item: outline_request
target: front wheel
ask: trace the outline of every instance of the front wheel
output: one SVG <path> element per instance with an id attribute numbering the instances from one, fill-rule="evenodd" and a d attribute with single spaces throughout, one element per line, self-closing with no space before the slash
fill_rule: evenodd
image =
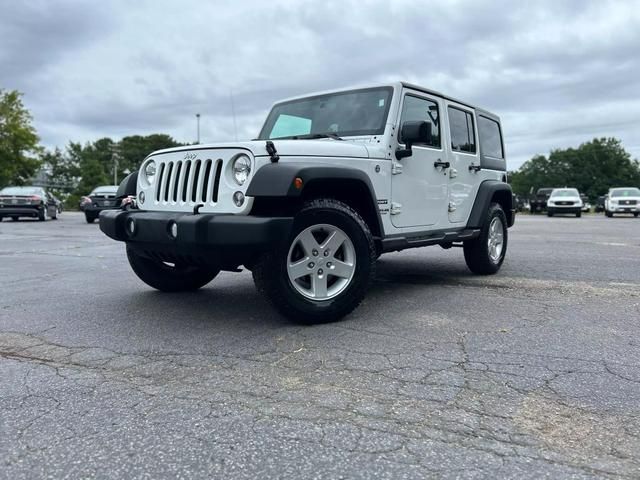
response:
<path id="1" fill-rule="evenodd" d="M 605 211 L 606 216 L 610 218 L 614 217 L 613 216 L 613 212 L 607 211 Z"/>
<path id="2" fill-rule="evenodd" d="M 577 218 L 580 218 L 582 214 L 582 212 L 577 212 L 576 215 Z"/>
<path id="3" fill-rule="evenodd" d="M 463 244 L 464 255 L 467 266 L 474 273 L 483 275 L 494 274 L 499 270 L 504 260 L 507 250 L 508 236 L 506 216 L 500 205 L 496 203 L 492 203 L 487 212 L 485 220 L 479 236 L 472 240 L 465 241 Z"/>
<path id="4" fill-rule="evenodd" d="M 94 222 L 96 218 L 96 216 L 87 212 L 85 212 L 85 216 L 86 222 L 90 224 Z"/>
<path id="5" fill-rule="evenodd" d="M 253 267 L 253 277 L 257 288 L 282 314 L 295 321 L 310 324 L 323 323 L 338 320 L 353 311 L 363 299 L 375 274 L 376 249 L 370 229 L 360 215 L 349 206 L 335 199 L 317 199 L 307 203 L 296 216 L 290 236 L 278 246 L 263 255 Z"/>
<path id="6" fill-rule="evenodd" d="M 638 214 L 640 213 L 636 212 L 632 214 L 634 215 L 634 217 L 636 218 L 640 215 Z"/>
<path id="7" fill-rule="evenodd" d="M 158 290 L 166 292 L 172 292 L 193 291 L 198 289 L 210 282 L 218 275 L 220 269 L 215 269 L 165 262 L 140 255 L 132 248 L 127 245 L 126 250 L 128 259 L 131 267 L 138 277 L 148 285 Z"/>

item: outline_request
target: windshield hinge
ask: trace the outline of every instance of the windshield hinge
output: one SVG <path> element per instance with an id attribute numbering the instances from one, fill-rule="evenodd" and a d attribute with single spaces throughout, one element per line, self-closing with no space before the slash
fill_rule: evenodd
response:
<path id="1" fill-rule="evenodd" d="M 392 166 L 391 171 L 392 175 L 401 174 L 403 170 L 403 167 L 401 163 L 397 162 L 392 162 Z"/>
<path id="2" fill-rule="evenodd" d="M 273 142 L 269 140 L 267 141 L 266 142 L 266 150 L 270 157 L 272 163 L 277 163 L 279 159 L 280 158 L 278 154 L 275 146 Z"/>
<path id="3" fill-rule="evenodd" d="M 396 215 L 401 213 L 402 209 L 402 204 L 394 202 L 392 202 L 391 205 L 390 210 L 390 214 L 392 215 Z"/>

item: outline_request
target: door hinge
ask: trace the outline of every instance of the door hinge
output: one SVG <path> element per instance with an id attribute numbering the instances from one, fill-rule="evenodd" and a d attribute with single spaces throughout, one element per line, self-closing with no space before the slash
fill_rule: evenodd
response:
<path id="1" fill-rule="evenodd" d="M 396 162 L 392 162 L 392 166 L 391 171 L 392 175 L 401 174 L 403 170 L 403 167 L 401 163 Z"/>
<path id="2" fill-rule="evenodd" d="M 391 205 L 390 209 L 390 213 L 391 215 L 395 215 L 400 214 L 402 210 L 402 206 L 400 203 L 392 202 Z"/>
<path id="3" fill-rule="evenodd" d="M 450 178 L 456 178 L 458 173 L 456 169 L 452 168 L 449 170 L 449 174 Z"/>
<path id="4" fill-rule="evenodd" d="M 454 202 L 449 202 L 448 207 L 448 211 L 450 212 L 454 212 L 456 209 L 457 208 Z"/>

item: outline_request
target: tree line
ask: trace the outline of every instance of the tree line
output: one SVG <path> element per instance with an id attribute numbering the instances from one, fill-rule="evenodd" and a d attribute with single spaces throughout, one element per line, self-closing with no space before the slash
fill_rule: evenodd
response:
<path id="1" fill-rule="evenodd" d="M 32 124 L 33 118 L 22 102 L 22 96 L 19 92 L 0 89 L 0 187 L 33 183 L 38 172 L 46 174 L 48 187 L 55 195 L 64 200 L 67 207 L 76 207 L 81 196 L 88 194 L 96 186 L 114 184 L 114 170 L 116 181 L 121 181 L 127 172 L 135 171 L 146 156 L 155 150 L 183 145 L 167 134 L 137 135 L 127 136 L 118 141 L 106 137 L 84 144 L 71 141 L 64 149 L 47 150 L 40 146 L 37 133 Z M 542 187 L 574 187 L 594 200 L 597 196 L 602 195 L 612 186 L 640 186 L 640 164 L 623 147 L 620 141 L 614 138 L 598 138 L 574 148 L 552 150 L 549 155 L 537 155 L 509 174 L 514 193 L 527 196 Z"/>
<path id="2" fill-rule="evenodd" d="M 33 118 L 22 102 L 22 96 L 19 92 L 0 89 L 0 188 L 9 185 L 23 185 L 37 183 L 42 183 L 69 208 L 76 208 L 81 197 L 100 185 L 109 185 L 121 181 L 128 172 L 135 171 L 146 156 L 155 150 L 183 145 L 167 134 L 135 135 L 127 136 L 118 141 L 106 137 L 85 144 L 70 141 L 64 149 L 56 148 L 48 150 L 40 146 L 40 140 L 33 125 Z"/>
<path id="3" fill-rule="evenodd" d="M 509 174 L 510 180 L 514 193 L 524 196 L 534 193 L 538 188 L 547 187 L 574 187 L 589 197 L 592 202 L 599 196 L 605 194 L 609 188 L 623 186 L 640 187 L 640 163 L 632 157 L 623 147 L 619 139 L 612 138 L 598 138 L 574 148 L 552 150 L 548 156 L 537 155 L 522 165 L 520 169 Z"/>

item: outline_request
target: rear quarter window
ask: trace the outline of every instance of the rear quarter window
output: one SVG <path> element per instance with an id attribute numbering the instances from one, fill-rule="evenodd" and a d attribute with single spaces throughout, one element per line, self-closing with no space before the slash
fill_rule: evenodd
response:
<path id="1" fill-rule="evenodd" d="M 478 118 L 478 125 L 481 151 L 484 156 L 499 159 L 504 159 L 504 154 L 502 144 L 502 140 L 500 128 L 498 122 L 480 115 Z"/>

